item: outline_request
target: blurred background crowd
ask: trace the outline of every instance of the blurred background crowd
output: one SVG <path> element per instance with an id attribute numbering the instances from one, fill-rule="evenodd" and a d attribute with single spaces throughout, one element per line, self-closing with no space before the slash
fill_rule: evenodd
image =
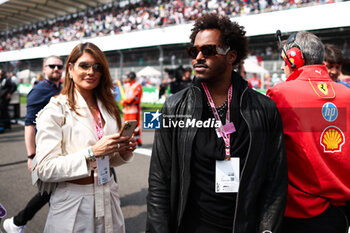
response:
<path id="1" fill-rule="evenodd" d="M 110 3 L 100 7 L 90 9 L 55 19 L 27 26 L 4 33 L 0 33 L 0 51 L 8 51 L 39 46 L 44 45 L 48 45 L 66 41 L 79 40 L 83 38 L 111 35 L 133 31 L 149 29 L 171 25 L 186 23 L 192 21 L 202 14 L 209 12 L 214 12 L 232 17 L 241 15 L 252 14 L 313 5 L 319 4 L 332 3 L 332 0 L 319 0 L 315 1 L 307 0 L 203 0 L 168 1 L 164 0 L 149 0 L 140 2 L 133 4 L 123 4 L 119 2 Z"/>

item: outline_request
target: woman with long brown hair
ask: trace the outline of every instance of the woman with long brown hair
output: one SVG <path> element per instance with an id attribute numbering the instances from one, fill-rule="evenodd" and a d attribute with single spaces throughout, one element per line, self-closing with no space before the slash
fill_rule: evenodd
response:
<path id="1" fill-rule="evenodd" d="M 134 137 L 120 136 L 118 132 L 121 127 L 121 120 L 120 113 L 116 105 L 112 91 L 113 85 L 105 55 L 97 46 L 91 43 L 84 43 L 76 46 L 67 59 L 66 64 L 64 86 L 59 96 L 51 99 L 49 104 L 38 114 L 37 123 L 37 147 L 36 151 L 38 164 L 36 169 L 39 177 L 43 182 L 55 182 L 57 185 L 51 196 L 49 212 L 44 232 L 52 233 L 71 232 L 103 232 L 124 233 L 125 229 L 123 216 L 121 211 L 117 185 L 111 177 L 110 168 L 126 163 L 132 158 L 132 152 L 136 146 Z"/>

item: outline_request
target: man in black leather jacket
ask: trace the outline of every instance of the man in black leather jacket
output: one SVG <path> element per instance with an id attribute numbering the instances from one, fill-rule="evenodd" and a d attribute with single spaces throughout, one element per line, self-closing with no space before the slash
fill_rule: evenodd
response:
<path id="1" fill-rule="evenodd" d="M 287 189 L 287 166 L 281 119 L 274 102 L 265 96 L 249 88 L 247 82 L 232 69 L 247 56 L 247 40 L 243 28 L 226 17 L 208 13 L 197 20 L 192 30 L 191 41 L 192 47 L 188 48 L 188 52 L 191 57 L 196 78 L 192 86 L 168 98 L 162 109 L 162 128 L 156 131 L 149 174 L 149 193 L 147 199 L 147 226 L 146 232 L 159 233 L 279 233 L 285 208 Z M 187 126 L 179 124 L 175 126 L 174 122 L 187 121 L 208 121 L 214 118 L 217 123 L 218 117 L 222 124 L 231 126 L 227 128 L 218 127 L 219 137 L 214 127 L 205 128 L 198 124 Z M 237 189 L 232 188 L 232 183 L 218 179 L 219 170 L 223 164 L 234 164 L 227 177 L 239 184 Z M 238 173 L 233 167 L 239 165 Z"/>

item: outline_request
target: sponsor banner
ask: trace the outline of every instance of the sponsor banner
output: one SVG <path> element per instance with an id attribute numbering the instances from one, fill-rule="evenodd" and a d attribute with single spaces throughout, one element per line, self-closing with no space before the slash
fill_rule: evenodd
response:
<path id="1" fill-rule="evenodd" d="M 165 97 L 164 97 L 160 99 L 158 98 L 159 96 L 159 90 L 155 87 L 147 87 L 143 86 L 142 88 L 143 92 L 141 100 L 141 103 L 157 103 L 161 104 L 165 102 Z"/>
<path id="2" fill-rule="evenodd" d="M 27 95 L 30 91 L 32 89 L 32 85 L 27 83 L 21 83 L 17 85 L 17 89 L 21 95 Z"/>

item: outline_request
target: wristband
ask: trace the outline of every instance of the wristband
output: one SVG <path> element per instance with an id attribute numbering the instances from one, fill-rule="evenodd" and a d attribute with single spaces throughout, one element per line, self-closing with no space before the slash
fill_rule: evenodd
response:
<path id="1" fill-rule="evenodd" d="M 86 158 L 91 162 L 95 162 L 96 160 L 96 158 L 92 150 L 92 149 L 91 145 L 89 148 L 88 146 L 88 155 L 86 155 Z"/>
<path id="2" fill-rule="evenodd" d="M 30 159 L 34 159 L 34 158 L 36 154 L 34 153 L 35 154 L 28 155 L 27 158 Z"/>

